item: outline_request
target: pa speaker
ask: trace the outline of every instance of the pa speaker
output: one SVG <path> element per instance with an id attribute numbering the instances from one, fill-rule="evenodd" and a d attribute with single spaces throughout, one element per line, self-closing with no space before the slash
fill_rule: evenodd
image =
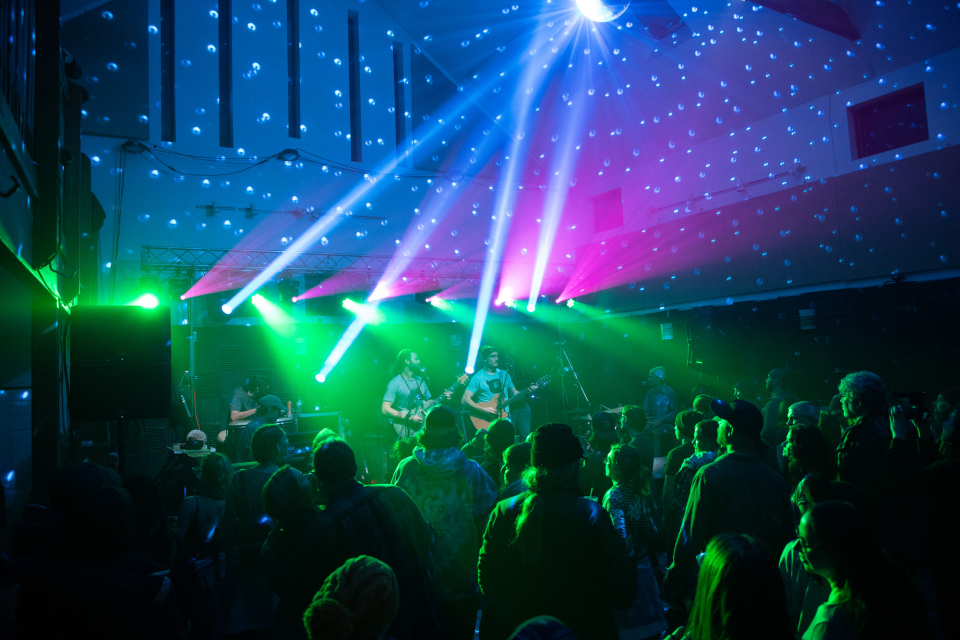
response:
<path id="1" fill-rule="evenodd" d="M 90 422 L 127 418 L 140 419 L 169 417 L 171 409 L 171 346 L 170 311 L 168 307 L 149 309 L 133 306 L 78 306 L 73 308 L 70 321 L 70 416 L 74 422 Z"/>

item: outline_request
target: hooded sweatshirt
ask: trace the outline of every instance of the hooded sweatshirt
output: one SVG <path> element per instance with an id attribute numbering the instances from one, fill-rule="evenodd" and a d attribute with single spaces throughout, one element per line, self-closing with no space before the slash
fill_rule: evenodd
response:
<path id="1" fill-rule="evenodd" d="M 477 462 L 469 459 L 457 447 L 427 450 L 419 447 L 414 450 L 413 456 L 400 463 L 391 482 L 405 491 L 412 499 L 437 536 L 437 546 L 433 559 L 436 572 L 436 584 L 439 600 L 448 602 L 466 599 L 476 594 L 478 590 L 477 568 L 480 536 L 475 520 L 488 513 L 496 502 L 497 496 L 496 484 Z"/>

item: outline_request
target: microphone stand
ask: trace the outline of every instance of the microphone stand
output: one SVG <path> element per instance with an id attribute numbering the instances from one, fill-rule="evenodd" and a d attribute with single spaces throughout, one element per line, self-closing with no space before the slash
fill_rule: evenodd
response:
<path id="1" fill-rule="evenodd" d="M 561 376 L 561 392 L 564 417 L 574 414 L 580 414 L 583 410 L 581 406 L 581 395 L 586 404 L 587 410 L 589 411 L 591 404 L 574 366 L 565 348 L 566 340 L 554 343 L 557 348 L 557 369 L 558 371 L 564 367 L 564 360 L 573 374 L 576 386 L 578 386 L 580 390 L 576 397 L 576 407 L 567 411 L 570 401 L 566 383 L 565 376 Z M 579 438 L 583 439 L 582 423 L 578 421 L 576 429 Z"/>

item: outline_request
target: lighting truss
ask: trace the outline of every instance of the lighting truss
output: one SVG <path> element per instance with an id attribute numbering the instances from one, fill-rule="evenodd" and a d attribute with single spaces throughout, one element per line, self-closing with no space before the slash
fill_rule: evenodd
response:
<path id="1" fill-rule="evenodd" d="M 188 273 L 196 280 L 214 268 L 240 273 L 256 273 L 263 270 L 282 253 L 281 251 L 162 247 L 143 245 L 141 249 L 141 269 L 144 275 L 156 276 L 160 281 L 174 279 Z M 298 279 L 307 274 L 321 273 L 332 274 L 342 272 L 364 275 L 372 285 L 384 274 L 392 257 L 359 254 L 300 253 L 282 271 L 284 278 Z M 402 276 L 406 282 L 437 280 L 440 288 L 447 288 L 463 282 L 480 281 L 483 268 L 483 260 L 417 257 L 412 260 Z M 565 284 L 564 271 L 572 265 L 552 265 L 548 272 Z"/>

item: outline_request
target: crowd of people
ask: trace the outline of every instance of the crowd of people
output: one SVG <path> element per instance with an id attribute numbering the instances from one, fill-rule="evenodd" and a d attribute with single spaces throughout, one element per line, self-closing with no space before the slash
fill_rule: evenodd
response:
<path id="1" fill-rule="evenodd" d="M 958 555 L 952 546 L 960 531 L 960 440 L 953 435 L 960 405 L 960 388 L 946 388 L 928 408 L 892 398 L 879 376 L 862 370 L 843 377 L 834 400 L 821 406 L 791 394 L 789 370 L 771 370 L 763 393 L 756 384 L 739 383 L 728 402 L 709 387 L 698 387 L 684 410 L 662 367 L 655 367 L 644 404 L 595 414 L 587 439 L 565 424 L 543 424 L 522 439 L 509 419 L 498 419 L 468 442 L 453 410 L 440 404 L 429 411 L 418 434 L 397 441 L 391 484 L 359 483 L 357 458 L 349 444 L 331 432 L 318 434 L 308 469 L 289 464 L 284 429 L 265 422 L 252 432 L 241 471 L 220 453 L 205 455 L 197 470 L 197 492 L 183 499 L 172 527 L 153 480 L 121 476 L 89 461 L 62 468 L 52 477 L 50 505 L 29 505 L 0 561 L 0 630 L 12 637 L 330 639 L 357 640 L 577 639 L 582 640 L 751 640 L 946 639 L 960 637 Z"/>

